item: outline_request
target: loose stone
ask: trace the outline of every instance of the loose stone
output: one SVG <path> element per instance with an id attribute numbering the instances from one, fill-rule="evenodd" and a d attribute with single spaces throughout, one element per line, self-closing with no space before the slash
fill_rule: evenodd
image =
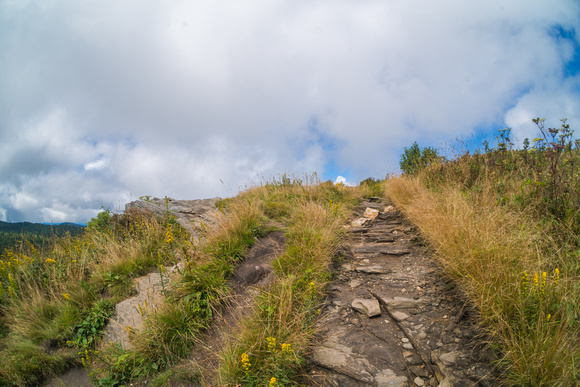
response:
<path id="1" fill-rule="evenodd" d="M 367 218 L 371 220 L 375 219 L 379 214 L 379 211 L 375 209 L 370 208 L 366 208 L 366 209 L 363 215 L 366 219 Z"/>
<path id="2" fill-rule="evenodd" d="M 365 314 L 369 317 L 373 317 L 381 315 L 380 305 L 377 299 L 361 299 L 359 298 L 352 301 L 352 307 L 359 312 Z"/>
<path id="3" fill-rule="evenodd" d="M 349 283 L 349 285 L 351 288 L 355 288 L 361 285 L 362 285 L 363 282 L 360 280 L 354 279 L 356 280 L 351 280 Z"/>
<path id="4" fill-rule="evenodd" d="M 397 321 L 400 322 L 405 320 L 409 318 L 410 316 L 404 312 L 396 311 L 392 313 L 393 318 Z"/>
<path id="5" fill-rule="evenodd" d="M 459 353 L 455 351 L 447 353 L 446 353 L 439 356 L 439 358 L 446 366 L 450 366 L 455 363 L 458 357 L 459 357 Z"/>

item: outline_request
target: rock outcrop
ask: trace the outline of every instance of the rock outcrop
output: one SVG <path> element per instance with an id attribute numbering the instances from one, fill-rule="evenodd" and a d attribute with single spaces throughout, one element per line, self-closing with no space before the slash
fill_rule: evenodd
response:
<path id="1" fill-rule="evenodd" d="M 127 299 L 116 305 L 115 314 L 111 319 L 104 333 L 104 342 L 117 344 L 129 350 L 132 346 L 130 339 L 130 332 L 140 330 L 143 326 L 144 317 L 149 313 L 154 310 L 163 298 L 163 284 L 164 279 L 160 273 L 154 272 L 135 280 L 135 288 L 137 295 Z M 126 204 L 126 210 L 137 209 L 150 212 L 158 216 L 163 216 L 168 212 L 175 217 L 178 221 L 195 239 L 199 238 L 199 229 L 202 222 L 205 227 L 212 227 L 216 222 L 216 209 L 215 204 L 220 198 L 195 200 L 177 200 L 169 198 L 163 199 L 154 198 L 148 201 L 139 200 Z M 171 274 L 173 268 L 168 268 L 166 275 Z"/>
<path id="2" fill-rule="evenodd" d="M 125 210 L 129 210 L 133 208 L 151 212 L 159 216 L 162 216 L 167 213 L 175 216 L 179 223 L 195 238 L 199 238 L 199 231 L 200 227 L 210 227 L 216 224 L 216 211 L 217 213 L 216 202 L 221 199 L 216 197 L 212 199 L 184 200 L 178 200 L 170 198 L 164 199 L 154 198 L 150 200 L 140 200 L 131 202 L 125 205 Z"/>

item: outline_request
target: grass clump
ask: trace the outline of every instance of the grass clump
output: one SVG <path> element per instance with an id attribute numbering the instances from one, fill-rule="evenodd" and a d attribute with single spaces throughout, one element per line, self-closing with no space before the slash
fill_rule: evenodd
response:
<path id="1" fill-rule="evenodd" d="M 349 210 L 338 202 L 353 202 L 355 194 L 352 190 L 324 183 L 319 185 L 297 187 L 271 186 L 266 188 L 275 196 L 292 195 L 299 189 L 303 191 L 292 211 L 285 219 L 286 225 L 287 249 L 272 263 L 278 279 L 268 288 L 262 290 L 257 298 L 253 314 L 244 324 L 233 345 L 223 351 L 220 373 L 222 385 L 268 386 L 297 384 L 302 376 L 304 357 L 313 334 L 313 326 L 319 314 L 325 287 L 330 278 L 329 268 L 340 244 L 343 231 L 342 222 Z M 264 194 L 255 190 L 246 194 Z"/>
<path id="2" fill-rule="evenodd" d="M 575 385 L 579 383 L 580 345 L 579 329 L 580 291 L 577 280 L 579 273 L 578 251 L 580 230 L 577 221 L 580 186 L 576 167 L 580 159 L 580 151 L 565 121 L 561 128 L 544 130 L 541 120 L 536 120 L 542 136 L 535 140 L 533 149 L 526 141 L 522 150 L 514 150 L 507 130 L 499 132 L 497 148 L 491 148 L 485 143 L 485 150 L 427 167 L 413 177 L 409 175 L 388 180 L 385 185 L 386 193 L 420 229 L 434 250 L 438 261 L 448 274 L 457 280 L 478 311 L 488 330 L 491 342 L 503 355 L 503 364 L 507 370 L 506 379 L 514 385 Z"/>
<path id="3" fill-rule="evenodd" d="M 176 378 L 183 374 L 178 367 L 174 369 L 178 362 L 189 355 L 201 333 L 210 326 L 215 310 L 226 300 L 229 290 L 227 281 L 237 265 L 244 257 L 246 250 L 254 244 L 258 236 L 263 235 L 263 214 L 257 205 L 248 201 L 238 200 L 227 203 L 227 210 L 224 203 L 220 203 L 221 211 L 217 211 L 217 224 L 214 228 L 204 227 L 201 244 L 188 254 L 182 256 L 182 269 L 174 274 L 167 273 L 167 284 L 165 290 L 165 300 L 158 308 L 147 315 L 144 328 L 131 334 L 134 349 L 125 350 L 112 346 L 99 353 L 90 356 L 94 363 L 94 378 L 105 385 L 118 385 L 147 378 L 155 380 L 159 383 L 168 378 Z M 161 266 L 160 271 L 165 275 L 165 269 Z"/>

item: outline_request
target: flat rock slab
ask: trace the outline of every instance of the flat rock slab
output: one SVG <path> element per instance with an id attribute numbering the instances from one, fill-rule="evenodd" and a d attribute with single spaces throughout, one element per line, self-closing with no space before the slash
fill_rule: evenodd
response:
<path id="1" fill-rule="evenodd" d="M 217 221 L 217 213 L 216 202 L 221 199 L 217 197 L 210 199 L 186 200 L 178 200 L 170 198 L 164 199 L 154 198 L 150 200 L 140 200 L 131 202 L 125 205 L 125 210 L 129 210 L 134 208 L 145 211 L 149 211 L 158 216 L 162 216 L 168 213 L 176 217 L 179 223 L 196 239 L 200 236 L 199 232 L 200 228 L 214 226 Z"/>
<path id="2" fill-rule="evenodd" d="M 373 382 L 374 378 L 368 370 L 375 371 L 374 367 L 370 363 L 367 359 L 353 353 L 350 347 L 334 342 L 330 341 L 325 343 L 321 346 L 316 348 L 313 354 L 313 360 L 319 365 L 346 375 L 358 381 L 369 383 Z"/>
<path id="3" fill-rule="evenodd" d="M 360 273 L 373 274 L 387 274 L 392 272 L 392 269 L 385 268 L 381 266 L 375 265 L 371 266 L 357 266 L 355 270 Z"/>
<path id="4" fill-rule="evenodd" d="M 375 244 L 377 245 L 366 245 L 363 247 L 354 248 L 353 251 L 356 254 L 378 254 L 399 256 L 409 254 L 410 250 L 398 246 Z"/>
<path id="5" fill-rule="evenodd" d="M 381 386 L 408 387 L 408 377 L 399 373 L 389 366 L 393 358 L 393 354 L 387 352 L 388 348 L 383 342 L 375 343 L 371 337 L 367 334 L 356 333 L 352 336 L 347 330 L 339 329 L 332 332 L 325 341 L 315 348 L 311 359 L 324 373 L 331 372 L 334 384 L 328 384 L 329 380 L 323 375 L 324 381 L 317 385 L 360 386 Z"/>
<path id="6" fill-rule="evenodd" d="M 396 311 L 392 313 L 393 318 L 397 321 L 400 322 L 410 318 L 410 315 L 403 312 L 397 311 Z"/>
<path id="7" fill-rule="evenodd" d="M 407 309 L 418 308 L 426 306 L 432 303 L 429 299 L 421 298 L 415 299 L 404 297 L 398 297 L 396 296 L 391 298 L 383 296 L 375 293 L 379 300 L 383 303 L 390 309 Z"/>
<path id="8" fill-rule="evenodd" d="M 369 317 L 375 317 L 381 315 L 381 311 L 379 302 L 375 299 L 362 299 L 358 298 L 352 301 L 351 306 L 357 311 L 361 313 L 365 314 Z"/>
<path id="9" fill-rule="evenodd" d="M 106 344 L 110 343 L 117 344 L 126 349 L 133 348 L 130 338 L 130 332 L 142 329 L 144 325 L 144 317 L 153 310 L 155 310 L 165 297 L 162 293 L 163 289 L 162 278 L 160 274 L 155 272 L 135 280 L 135 287 L 138 294 L 135 296 L 124 300 L 115 306 L 115 314 L 110 320 L 105 330 L 103 339 Z M 165 277 L 165 284 L 169 280 Z"/>

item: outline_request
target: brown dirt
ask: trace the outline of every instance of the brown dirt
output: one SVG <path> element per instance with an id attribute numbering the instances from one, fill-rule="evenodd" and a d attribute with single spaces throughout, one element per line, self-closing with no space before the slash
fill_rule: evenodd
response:
<path id="1" fill-rule="evenodd" d="M 231 291 L 225 304 L 215 312 L 213 325 L 200 338 L 194 349 L 190 358 L 181 365 L 191 367 L 200 372 L 202 380 L 198 385 L 211 386 L 216 384 L 219 359 L 219 354 L 226 344 L 232 343 L 243 319 L 249 317 L 252 311 L 254 297 L 258 294 L 259 290 L 267 287 L 275 278 L 271 263 L 276 258 L 285 250 L 285 238 L 282 230 L 269 233 L 266 237 L 260 238 L 250 250 L 242 263 L 238 266 L 229 282 Z M 191 384 L 172 382 L 171 386 L 191 386 Z"/>

